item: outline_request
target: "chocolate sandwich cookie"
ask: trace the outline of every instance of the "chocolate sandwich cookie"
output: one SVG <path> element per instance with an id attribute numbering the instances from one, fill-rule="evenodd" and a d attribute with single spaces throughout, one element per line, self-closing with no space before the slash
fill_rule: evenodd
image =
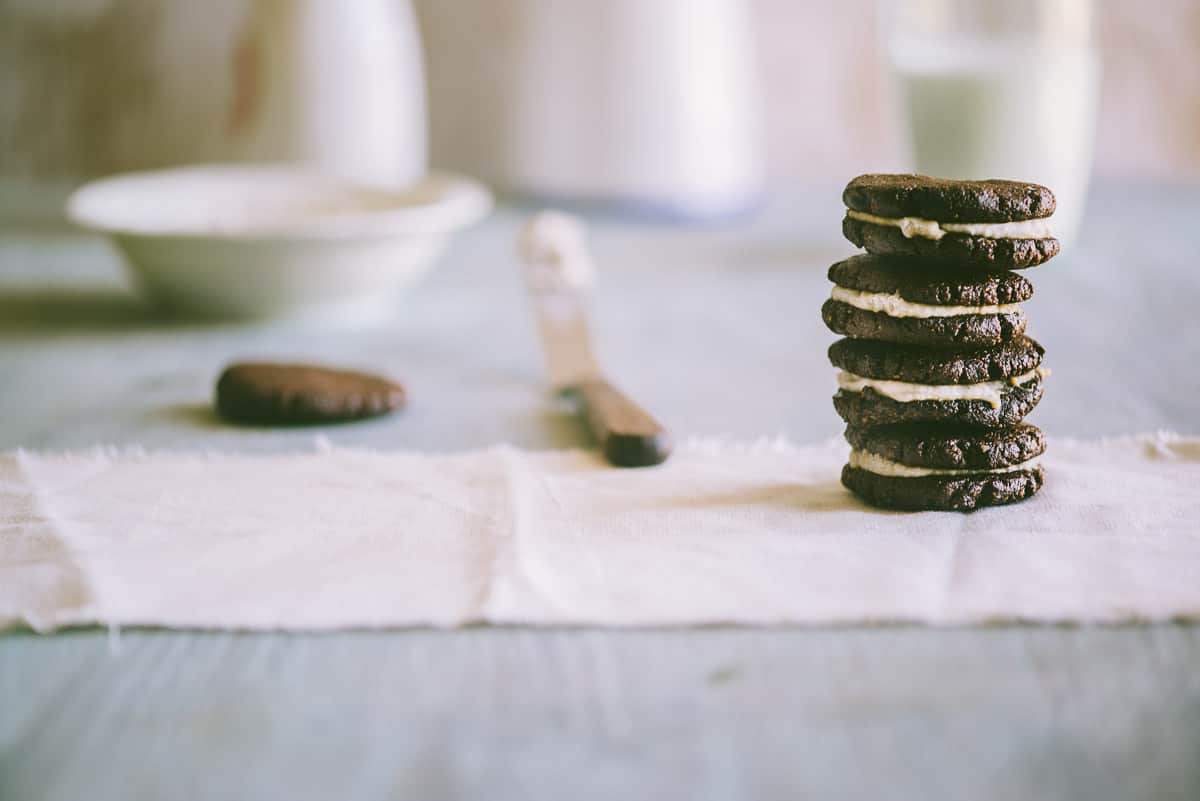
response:
<path id="1" fill-rule="evenodd" d="M 914 175 L 865 174 L 852 180 L 845 189 L 842 198 L 847 208 L 842 230 L 848 240 L 874 254 L 890 254 L 953 262 L 960 268 L 990 271 L 1027 268 L 1044 262 L 1059 253 L 1059 241 L 1052 236 L 1046 219 L 1055 212 L 1055 195 L 1047 188 L 1036 184 L 1002 180 L 960 181 Z"/>
<path id="2" fill-rule="evenodd" d="M 1025 332 L 1026 318 L 1019 304 L 1033 296 L 1033 287 L 1027 279 L 1013 272 L 992 273 L 965 272 L 932 262 L 914 265 L 911 259 L 889 256 L 859 255 L 832 265 L 827 276 L 836 286 L 822 308 L 822 317 L 830 330 L 850 337 L 940 347 L 974 348 L 995 345 L 1016 338 Z"/>
<path id="3" fill-rule="evenodd" d="M 1038 461 L 1047 447 L 1043 433 L 1034 426 L 1023 424 L 1007 428 L 988 430 L 952 426 L 894 425 L 868 429 L 850 426 L 845 435 L 852 448 L 848 464 L 842 470 L 842 484 L 869 503 L 892 509 L 962 511 L 1017 502 L 1034 495 L 1044 484 L 1044 472 Z"/>
<path id="4" fill-rule="evenodd" d="M 355 420 L 386 414 L 403 406 L 406 400 L 404 387 L 387 379 L 365 373 L 307 365 L 268 363 L 238 363 L 225 369 L 218 380 L 216 391 L 216 409 L 221 416 L 235 422 L 271 425 L 311 424 Z"/>
<path id="5" fill-rule="evenodd" d="M 839 389 L 832 401 L 839 415 L 849 424 L 862 427 L 899 423 L 951 423 L 989 428 L 1017 425 L 1040 401 L 1043 389 L 1042 347 L 1032 339 L 1022 336 L 1000 345 L 974 350 L 941 350 L 858 339 L 842 339 L 832 344 L 827 352 L 832 363 L 841 370 L 837 377 Z"/>

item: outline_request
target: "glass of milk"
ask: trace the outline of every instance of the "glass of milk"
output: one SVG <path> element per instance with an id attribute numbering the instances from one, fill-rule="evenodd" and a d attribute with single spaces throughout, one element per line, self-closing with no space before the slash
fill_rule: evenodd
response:
<path id="1" fill-rule="evenodd" d="M 882 21 L 890 65 L 898 81 L 902 106 L 906 110 L 915 171 L 938 177 L 971 179 L 1002 178 L 1038 182 L 1051 188 L 1058 201 L 1051 228 L 1065 246 L 1075 238 L 1082 218 L 1092 160 L 1099 96 L 1100 70 L 1092 0 L 882 0 Z"/>

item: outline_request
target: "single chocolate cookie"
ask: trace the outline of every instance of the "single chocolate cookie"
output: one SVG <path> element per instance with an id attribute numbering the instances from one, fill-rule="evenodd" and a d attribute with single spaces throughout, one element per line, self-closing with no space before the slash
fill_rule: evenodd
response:
<path id="1" fill-rule="evenodd" d="M 1045 219 L 1054 213 L 1056 203 L 1052 191 L 1037 184 L 998 180 L 976 181 L 957 181 L 913 175 L 863 175 L 850 181 L 842 196 L 847 209 L 842 231 L 848 240 L 874 254 L 888 254 L 954 263 L 957 268 L 990 271 L 1027 268 L 1045 262 L 1059 252 L 1059 241 L 1052 235 Z"/>
<path id="2" fill-rule="evenodd" d="M 924 263 L 898 257 L 859 255 L 832 265 L 828 275 L 836 285 L 822 309 L 822 317 L 831 331 L 851 337 L 938 347 L 973 348 L 999 344 L 1024 334 L 1028 320 L 1018 304 L 1034 294 L 1030 281 L 1015 273 L 966 273 L 934 263 Z"/>
<path id="3" fill-rule="evenodd" d="M 988 428 L 1016 425 L 1033 409 L 1042 398 L 1044 371 L 1040 367 L 1043 350 L 1037 342 L 1024 336 L 994 347 L 964 351 L 936 350 L 864 340 L 842 339 L 829 348 L 830 362 L 843 370 L 838 376 L 839 389 L 833 399 L 835 410 L 850 425 L 862 427 L 899 423 L 952 423 Z"/>
<path id="4" fill-rule="evenodd" d="M 383 378 L 359 372 L 304 365 L 267 363 L 238 363 L 225 368 L 218 381 L 216 389 L 216 410 L 222 417 L 237 422 L 273 425 L 311 424 L 355 420 L 386 414 L 402 407 L 407 399 L 403 386 Z"/>
<path id="5" fill-rule="evenodd" d="M 852 447 L 849 463 L 843 468 L 842 483 L 869 503 L 893 509 L 963 511 L 1021 501 L 1035 494 L 1045 482 L 1039 459 L 1045 451 L 1045 439 L 1041 431 L 1029 424 L 988 431 L 952 426 L 898 425 L 873 429 L 847 428 L 846 436 Z"/>

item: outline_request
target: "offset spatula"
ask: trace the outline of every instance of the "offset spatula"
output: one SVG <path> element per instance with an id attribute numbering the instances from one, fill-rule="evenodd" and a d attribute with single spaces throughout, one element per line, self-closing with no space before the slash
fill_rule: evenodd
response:
<path id="1" fill-rule="evenodd" d="M 615 466 L 634 467 L 658 465 L 671 454 L 671 439 L 661 424 L 605 378 L 592 352 L 587 326 L 587 304 L 594 276 L 586 245 L 584 224 L 577 219 L 557 212 L 544 212 L 531 219 L 520 234 L 519 249 L 526 264 L 526 280 L 534 307 L 551 381 L 556 389 L 573 397 L 608 461 Z"/>

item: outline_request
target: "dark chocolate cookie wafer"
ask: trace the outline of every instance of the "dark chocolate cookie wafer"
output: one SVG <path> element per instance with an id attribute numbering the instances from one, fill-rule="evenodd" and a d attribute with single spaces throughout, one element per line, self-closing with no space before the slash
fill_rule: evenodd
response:
<path id="1" fill-rule="evenodd" d="M 1029 424 L 988 431 L 952 426 L 901 425 L 872 429 L 847 428 L 846 436 L 852 447 L 849 463 L 843 468 L 842 483 L 869 503 L 891 509 L 962 511 L 1016 502 L 1034 495 L 1044 484 L 1044 474 L 1038 458 L 1046 451 L 1042 432 Z"/>
<path id="2" fill-rule="evenodd" d="M 1044 382 L 1040 375 L 1035 374 L 1031 379 L 1001 392 L 999 407 L 982 400 L 917 400 L 902 402 L 868 388 L 858 391 L 839 390 L 833 399 L 834 408 L 845 422 L 858 426 L 872 426 L 899 423 L 931 423 L 948 422 L 988 428 L 995 428 L 1019 424 L 1037 405 L 1043 396 Z"/>
<path id="3" fill-rule="evenodd" d="M 386 414 L 402 407 L 407 399 L 403 386 L 383 378 L 365 373 L 305 365 L 268 363 L 238 363 L 225 368 L 218 381 L 216 391 L 216 409 L 223 418 L 238 422 L 272 425 L 310 424 L 354 420 Z"/>
<path id="4" fill-rule="evenodd" d="M 887 311 L 874 311 L 857 307 L 837 298 L 831 298 L 824 303 L 821 312 L 823 321 L 831 331 L 850 337 L 943 348 L 962 348 L 981 347 L 998 344 L 1022 335 L 1026 329 L 1027 319 L 1022 310 L 1014 310 L 1001 313 L 921 317 L 897 316 Z"/>
<path id="5" fill-rule="evenodd" d="M 1051 190 L 1038 184 L 1007 180 L 951 180 L 911 174 L 865 174 L 850 180 L 843 193 L 843 202 L 848 208 L 888 218 L 912 217 L 949 222 L 991 222 L 998 223 L 1048 218 L 1056 211 L 1056 200 Z"/>
<path id="6" fill-rule="evenodd" d="M 842 195 L 847 209 L 842 231 L 848 240 L 872 253 L 898 255 L 954 263 L 958 268 L 990 271 L 1027 268 L 1045 262 L 1059 252 L 1059 241 L 1053 237 L 1045 220 L 1056 210 L 1053 192 L 1037 184 L 998 180 L 976 181 L 957 181 L 920 176 L 871 174 L 852 179 Z"/>
<path id="7" fill-rule="evenodd" d="M 1016 425 L 1038 404 L 1043 394 L 1042 347 L 1026 336 L 1001 345 L 969 351 L 944 351 L 864 340 L 842 339 L 828 349 L 831 362 L 844 371 L 838 375 L 839 389 L 832 402 L 839 415 L 851 425 L 863 427 L 899 423 L 953 423 L 988 428 Z"/>
<path id="8" fill-rule="evenodd" d="M 828 354 L 832 365 L 860 376 L 922 384 L 969 384 L 1006 379 L 1029 372 L 1040 366 L 1044 352 L 1042 346 L 1030 337 L 1022 336 L 1010 342 L 987 348 L 958 351 L 944 351 L 863 340 L 844 339 L 836 341 L 829 347 Z"/>
<path id="9" fill-rule="evenodd" d="M 997 430 L 982 430 L 972 427 L 952 425 L 886 425 L 867 428 L 849 425 L 844 436 L 853 449 L 874 454 L 886 460 L 913 467 L 955 470 L 990 470 L 1008 468 L 1037 458 L 1046 451 L 1045 434 L 1036 426 L 1023 423 Z"/>
<path id="10" fill-rule="evenodd" d="M 1025 333 L 1026 316 L 1018 304 L 1032 296 L 1034 290 L 1028 280 L 1013 272 L 994 274 L 965 272 L 930 263 L 914 265 L 910 259 L 860 254 L 831 266 L 828 276 L 836 285 L 822 309 L 822 317 L 831 331 L 851 337 L 938 347 L 973 348 L 999 344 Z"/>
<path id="11" fill-rule="evenodd" d="M 963 305 L 978 306 L 1021 303 L 1033 297 L 1034 287 L 1027 278 L 1016 272 L 980 273 L 964 273 L 940 262 L 916 260 L 900 257 L 859 254 L 833 264 L 828 271 L 828 279 L 839 286 L 864 292 L 893 293 L 910 302 L 934 305 Z"/>
<path id="12" fill-rule="evenodd" d="M 969 511 L 979 508 L 1004 505 L 1026 500 L 1040 490 L 1044 483 L 1044 473 L 1041 467 L 1005 473 L 911 478 L 898 478 L 882 476 L 846 465 L 843 469 L 841 478 L 843 485 L 870 504 L 884 508 L 913 511 Z"/>

